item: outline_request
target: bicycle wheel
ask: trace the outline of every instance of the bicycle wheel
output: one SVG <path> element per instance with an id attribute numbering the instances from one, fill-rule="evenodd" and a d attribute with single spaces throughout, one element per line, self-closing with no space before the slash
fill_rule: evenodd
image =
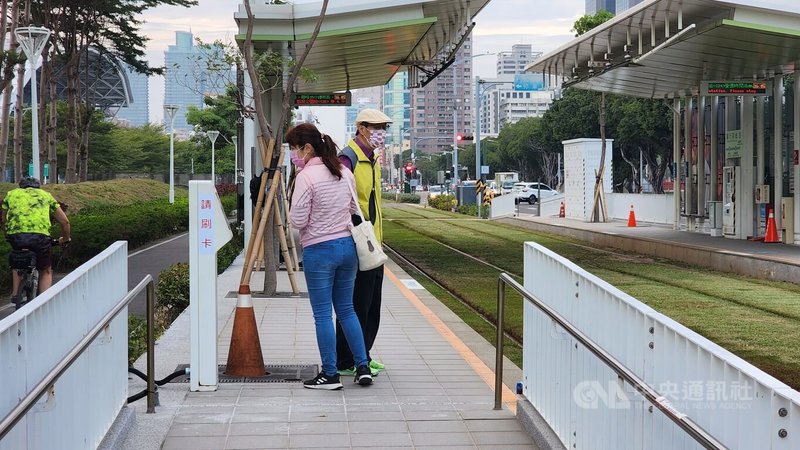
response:
<path id="1" fill-rule="evenodd" d="M 16 295 L 12 295 L 12 301 L 15 305 L 15 310 L 19 309 L 34 298 L 35 294 L 35 280 L 32 273 L 22 273 L 20 276 L 20 283 Z"/>

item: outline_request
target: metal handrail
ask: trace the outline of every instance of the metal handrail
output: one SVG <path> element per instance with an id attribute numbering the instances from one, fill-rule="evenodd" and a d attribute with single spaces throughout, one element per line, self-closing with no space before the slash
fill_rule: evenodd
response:
<path id="1" fill-rule="evenodd" d="M 495 382 L 495 402 L 494 409 L 498 410 L 502 408 L 503 337 L 504 323 L 505 289 L 506 285 L 511 287 L 569 333 L 610 368 L 634 387 L 638 392 L 701 445 L 708 449 L 727 449 L 724 445 L 684 414 L 675 409 L 668 401 L 634 373 L 565 319 L 553 309 L 531 294 L 507 273 L 501 273 L 498 280 L 496 351 Z"/>
<path id="2" fill-rule="evenodd" d="M 155 394 L 153 342 L 153 319 L 155 290 L 152 276 L 148 274 L 121 300 L 89 332 L 29 393 L 0 421 L 0 440 L 2 440 L 36 403 L 39 399 L 82 354 L 94 340 L 125 307 L 146 287 L 147 291 L 147 330 L 148 340 L 147 413 L 155 413 Z"/>

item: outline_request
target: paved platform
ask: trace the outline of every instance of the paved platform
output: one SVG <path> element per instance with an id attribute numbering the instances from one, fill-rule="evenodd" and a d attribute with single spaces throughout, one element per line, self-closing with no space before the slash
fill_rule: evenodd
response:
<path id="1" fill-rule="evenodd" d="M 554 234 L 565 235 L 602 246 L 606 246 L 653 256 L 657 256 L 717 270 L 768 279 L 797 283 L 800 266 L 800 246 L 718 237 L 703 233 L 675 230 L 670 226 L 638 222 L 637 227 L 628 227 L 625 221 L 614 221 L 602 223 L 591 223 L 573 219 L 554 217 L 540 217 L 522 213 L 518 217 L 499 219 L 504 222 Z"/>
<path id="2" fill-rule="evenodd" d="M 216 392 L 189 392 L 189 383 L 170 383 L 159 388 L 160 405 L 154 414 L 146 414 L 144 399 L 129 406 L 135 410 L 135 422 L 126 439 L 123 449 L 183 449 L 338 448 L 533 449 L 537 448 L 515 416 L 517 396 L 504 386 L 504 409 L 493 410 L 494 347 L 474 331 L 390 261 L 386 268 L 381 329 L 371 355 L 386 365 L 386 371 L 376 377 L 373 386 L 361 387 L 343 377 L 344 389 L 337 391 L 305 390 L 299 382 L 259 383 L 223 383 Z M 307 297 L 257 298 L 253 299 L 265 364 L 319 364 L 312 313 Z M 187 309 L 156 344 L 157 379 L 162 378 L 189 361 L 189 321 Z M 226 363 L 236 299 L 225 297 L 237 289 L 242 265 L 241 257 L 218 279 L 219 363 Z M 514 386 L 523 374 L 507 359 L 504 368 L 506 386 Z M 281 270 L 278 274 L 278 293 L 291 292 L 287 273 Z M 139 392 L 145 385 L 136 378 L 130 380 L 130 393 Z M 255 292 L 263 283 L 263 273 L 255 273 L 251 285 Z M 302 272 L 297 278 L 302 292 L 306 292 Z M 145 364 L 143 356 L 134 366 L 143 371 Z"/>

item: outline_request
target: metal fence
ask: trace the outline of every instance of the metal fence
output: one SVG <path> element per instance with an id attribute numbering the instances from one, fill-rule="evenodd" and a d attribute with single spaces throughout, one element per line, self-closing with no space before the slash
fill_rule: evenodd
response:
<path id="1" fill-rule="evenodd" d="M 117 242 L 61 280 L 33 301 L 0 322 L 0 417 L 7 417 L 19 404 L 90 332 L 128 293 L 127 242 Z M 128 393 L 127 368 L 127 315 L 124 310 L 105 329 L 46 392 L 30 410 L 0 441 L 0 450 L 35 449 L 74 449 L 97 448 L 125 403 Z"/>
<path id="2" fill-rule="evenodd" d="M 753 449 L 800 449 L 800 394 L 747 362 L 538 244 L 526 242 L 524 252 L 524 288 L 659 394 L 657 404 L 678 416 L 686 416 L 728 448 Z M 700 448 L 694 439 L 648 401 L 627 381 L 531 302 L 524 302 L 523 394 L 545 419 L 567 448 L 616 449 L 626 448 L 649 449 Z"/>

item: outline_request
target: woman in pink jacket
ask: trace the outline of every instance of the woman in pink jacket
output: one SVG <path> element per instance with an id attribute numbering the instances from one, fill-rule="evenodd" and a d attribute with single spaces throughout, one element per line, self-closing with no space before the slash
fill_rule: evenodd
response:
<path id="1" fill-rule="evenodd" d="M 333 310 L 344 330 L 351 352 L 355 355 L 357 369 L 354 381 L 363 387 L 373 382 L 369 367 L 360 323 L 354 311 L 352 298 L 358 263 L 355 245 L 350 232 L 352 214 L 357 212 L 353 192 L 355 182 L 352 173 L 341 165 L 337 157 L 337 147 L 331 138 L 323 134 L 312 124 L 301 124 L 287 131 L 285 138 L 296 157 L 304 162 L 303 170 L 297 174 L 289 220 L 299 230 L 303 249 L 304 273 L 315 321 L 317 341 L 322 362 L 322 371 L 313 379 L 304 381 L 305 388 L 330 390 L 342 388 L 336 365 L 336 338 L 332 315 Z"/>

